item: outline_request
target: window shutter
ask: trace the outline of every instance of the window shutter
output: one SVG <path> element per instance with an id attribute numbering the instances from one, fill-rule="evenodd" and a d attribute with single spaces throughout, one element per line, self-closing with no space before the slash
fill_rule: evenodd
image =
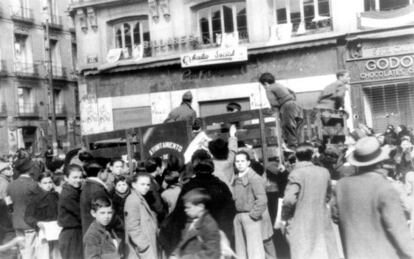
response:
<path id="1" fill-rule="evenodd" d="M 393 84 L 371 87 L 365 87 L 363 90 L 368 100 L 372 115 L 373 125 L 375 132 L 380 133 L 385 131 L 387 124 L 397 125 L 402 124 L 412 127 L 414 126 L 414 85 L 407 83 L 401 83 L 397 84 Z"/>

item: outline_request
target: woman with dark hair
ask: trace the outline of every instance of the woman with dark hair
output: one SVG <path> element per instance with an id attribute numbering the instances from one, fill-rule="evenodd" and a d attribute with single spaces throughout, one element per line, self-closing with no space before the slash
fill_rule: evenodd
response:
<path id="1" fill-rule="evenodd" d="M 34 196 L 32 196 L 29 202 L 26 210 L 24 219 L 27 224 L 32 227 L 37 231 L 44 227 L 44 223 L 47 222 L 56 221 L 58 214 L 58 194 L 54 191 L 53 186 L 53 182 L 51 173 L 45 172 L 39 175 L 37 180 L 38 182 L 38 189 Z M 38 244 L 35 252 L 37 258 L 58 258 L 60 257 L 59 253 L 58 242 L 57 240 L 54 241 L 38 240 Z"/>
<path id="2" fill-rule="evenodd" d="M 121 175 L 115 177 L 114 183 L 115 187 L 112 196 L 112 200 L 114 212 L 113 220 L 114 229 L 118 237 L 121 238 L 120 250 L 118 251 L 123 251 L 125 246 L 125 233 L 124 208 L 125 202 L 128 196 L 131 192 L 130 188 L 129 181 L 125 176 Z"/>

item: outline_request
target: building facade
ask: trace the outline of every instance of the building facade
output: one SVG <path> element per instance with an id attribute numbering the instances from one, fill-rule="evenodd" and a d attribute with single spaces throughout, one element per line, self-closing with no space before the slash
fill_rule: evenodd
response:
<path id="1" fill-rule="evenodd" d="M 0 40 L 0 133 L 0 154 L 6 154 L 20 148 L 26 148 L 35 153 L 44 152 L 48 145 L 52 146 L 51 138 L 52 131 L 50 127 L 52 107 L 50 103 L 51 92 L 48 81 L 49 60 L 46 49 L 47 41 L 46 20 L 49 24 L 49 31 L 53 81 L 53 94 L 55 98 L 55 107 L 58 136 L 58 145 L 64 149 L 68 149 L 79 144 L 79 124 L 79 114 L 77 101 L 76 42 L 72 19 L 65 13 L 70 1 L 52 0 L 3 0 L 0 4 L 0 29 L 2 33 Z"/>
<path id="2" fill-rule="evenodd" d="M 351 56 L 359 42 L 368 34 L 389 33 L 393 35 L 398 31 L 409 38 L 409 31 L 412 26 L 412 0 L 378 0 L 374 1 L 360 0 L 351 2 L 338 0 L 146 0 L 140 1 L 116 0 L 86 0 L 72 3 L 68 11 L 74 19 L 78 46 L 78 61 L 80 70 L 79 91 L 82 109 L 81 122 L 83 134 L 94 133 L 150 124 L 162 123 L 170 110 L 181 102 L 181 95 L 190 88 L 193 93 L 193 106 L 199 117 L 225 112 L 225 105 L 233 100 L 239 102 L 243 109 L 254 109 L 268 106 L 264 91 L 256 81 L 262 72 L 272 72 L 279 82 L 294 90 L 303 108 L 313 108 L 321 90 L 336 79 L 335 74 L 338 70 L 347 69 L 352 71 L 351 91 L 346 100 L 347 108 L 352 114 L 350 123 L 362 121 L 380 130 L 382 126 L 374 121 L 379 119 L 371 110 L 376 110 L 369 98 L 362 98 L 361 94 L 368 96 L 357 75 L 364 72 L 356 65 L 362 57 Z M 391 13 L 394 19 L 392 24 L 380 20 L 389 19 Z M 371 43 L 363 43 L 363 49 Z M 373 41 L 384 42 L 380 38 Z"/>

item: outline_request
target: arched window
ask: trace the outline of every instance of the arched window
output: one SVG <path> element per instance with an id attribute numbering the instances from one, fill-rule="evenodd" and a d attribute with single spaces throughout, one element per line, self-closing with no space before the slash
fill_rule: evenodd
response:
<path id="1" fill-rule="evenodd" d="M 144 57 L 152 55 L 149 46 L 150 36 L 148 20 L 138 20 L 123 22 L 113 25 L 114 33 L 114 47 L 123 49 L 123 58 L 133 58 L 133 49 L 138 45 L 143 45 L 144 51 Z"/>
<path id="2" fill-rule="evenodd" d="M 240 40 L 248 41 L 247 27 L 246 8 L 246 4 L 243 0 L 243 2 L 237 2 L 222 4 L 215 5 L 204 8 L 197 10 L 198 22 L 199 29 L 203 44 L 213 43 L 217 42 L 217 36 L 218 36 L 224 33 L 232 33 L 237 32 Z"/>

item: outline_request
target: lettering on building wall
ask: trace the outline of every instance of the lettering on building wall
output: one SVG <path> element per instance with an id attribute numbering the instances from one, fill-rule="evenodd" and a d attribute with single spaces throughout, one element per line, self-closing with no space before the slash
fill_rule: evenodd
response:
<path id="1" fill-rule="evenodd" d="M 367 80 L 390 79 L 394 78 L 414 76 L 414 55 L 403 55 L 405 56 L 393 57 L 385 57 L 377 59 L 370 59 L 365 62 L 364 66 L 360 70 L 359 76 L 361 80 Z"/>
<path id="2" fill-rule="evenodd" d="M 414 44 L 400 44 L 402 45 L 385 46 L 381 47 L 369 48 L 363 48 L 362 51 L 362 56 L 365 57 L 380 57 L 384 56 L 395 55 L 414 52 Z"/>
<path id="3" fill-rule="evenodd" d="M 183 68 L 187 67 L 191 67 L 216 64 L 221 64 L 233 62 L 247 61 L 247 47 L 235 47 L 233 48 L 227 48 L 209 49 L 192 52 L 181 55 L 181 65 Z"/>

